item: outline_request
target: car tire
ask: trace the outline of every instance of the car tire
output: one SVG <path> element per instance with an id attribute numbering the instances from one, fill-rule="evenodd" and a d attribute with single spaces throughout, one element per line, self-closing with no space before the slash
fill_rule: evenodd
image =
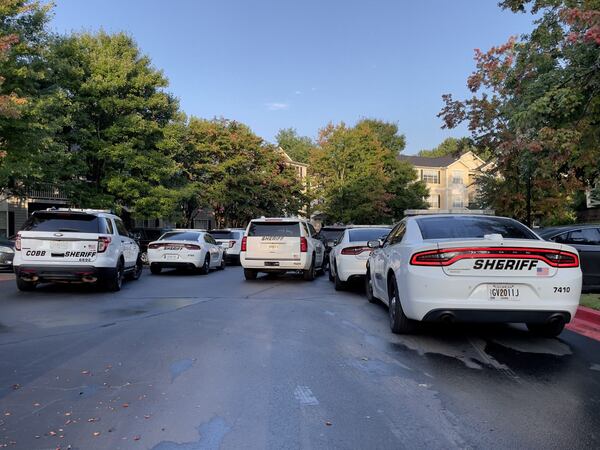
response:
<path id="1" fill-rule="evenodd" d="M 339 277 L 338 271 L 337 269 L 337 263 L 335 262 L 333 263 L 336 264 L 336 266 L 334 278 L 334 287 L 336 291 L 342 291 L 346 289 L 346 282 L 343 282 Z"/>
<path id="2" fill-rule="evenodd" d="M 148 265 L 149 264 L 148 255 L 147 251 L 143 252 L 142 252 L 140 256 L 141 260 L 144 265 Z"/>
<path id="3" fill-rule="evenodd" d="M 221 258 L 221 262 L 218 268 L 218 270 L 224 270 L 226 266 L 226 260 L 224 254 Z"/>
<path id="4" fill-rule="evenodd" d="M 334 279 L 333 268 L 331 264 L 329 264 L 328 267 L 328 278 L 330 282 L 334 282 Z"/>
<path id="5" fill-rule="evenodd" d="M 201 275 L 205 275 L 209 273 L 210 269 L 210 256 L 207 254 L 205 257 L 203 265 L 199 268 L 199 272 Z"/>
<path id="6" fill-rule="evenodd" d="M 370 270 L 370 268 L 368 268 L 366 273 L 365 280 L 365 291 L 368 302 L 373 304 L 378 302 L 378 299 L 374 296 L 373 291 L 373 285 Z"/>
<path id="7" fill-rule="evenodd" d="M 389 308 L 388 306 L 390 325 L 391 331 L 396 334 L 409 334 L 416 331 L 417 323 L 405 316 L 401 304 L 397 283 L 395 277 L 392 277 L 389 282 L 388 290 L 389 302 Z"/>
<path id="8" fill-rule="evenodd" d="M 161 273 L 162 269 L 161 267 L 156 264 L 151 264 L 150 266 L 150 270 L 153 275 L 157 275 Z"/>
<path id="9" fill-rule="evenodd" d="M 143 261 L 141 257 L 138 257 L 136 264 L 134 267 L 133 271 L 129 274 L 127 278 L 134 281 L 137 280 L 141 277 L 143 270 L 144 265 Z"/>
<path id="10" fill-rule="evenodd" d="M 256 270 L 250 269 L 244 269 L 244 276 L 247 281 L 256 280 L 258 274 Z"/>
<path id="11" fill-rule="evenodd" d="M 309 269 L 303 271 L 303 279 L 306 281 L 313 281 L 315 278 L 316 270 L 315 263 L 315 259 L 314 255 L 313 255 Z"/>
<path id="12" fill-rule="evenodd" d="M 36 288 L 37 283 L 35 282 L 24 280 L 22 278 L 18 277 L 16 279 L 17 288 L 21 291 L 26 292 L 34 291 Z"/>
<path id="13" fill-rule="evenodd" d="M 547 323 L 527 323 L 526 325 L 530 333 L 534 334 L 538 336 L 551 338 L 556 337 L 564 330 L 565 324 L 564 320 L 558 320 L 558 321 Z"/>
<path id="14" fill-rule="evenodd" d="M 119 260 L 116 267 L 112 272 L 109 277 L 109 278 L 106 282 L 106 289 L 111 292 L 116 292 L 121 290 L 123 280 L 124 276 L 124 266 L 122 260 Z"/>

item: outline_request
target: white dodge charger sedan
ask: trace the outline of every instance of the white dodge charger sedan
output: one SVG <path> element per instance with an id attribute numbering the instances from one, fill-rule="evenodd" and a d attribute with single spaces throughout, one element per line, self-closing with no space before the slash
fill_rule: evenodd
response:
<path id="1" fill-rule="evenodd" d="M 209 233 L 199 230 L 183 229 L 169 231 L 162 235 L 157 241 L 151 242 L 148 246 L 148 260 L 152 274 L 159 274 L 163 268 L 170 268 L 196 270 L 203 274 L 207 274 L 211 268 L 225 269 L 226 251 Z"/>
<path id="2" fill-rule="evenodd" d="M 531 332 L 546 336 L 557 336 L 575 315 L 581 294 L 582 276 L 577 250 L 570 246 L 541 240 L 535 233 L 521 223 L 509 218 L 489 216 L 456 214 L 452 215 L 427 215 L 407 217 L 393 228 L 385 241 L 370 241 L 369 246 L 374 249 L 367 264 L 366 288 L 368 300 L 373 302 L 379 299 L 388 305 L 391 330 L 395 333 L 411 333 L 419 322 L 492 322 L 525 323 Z"/>
<path id="3" fill-rule="evenodd" d="M 368 247 L 368 241 L 375 240 L 384 240 L 390 231 L 390 227 L 382 226 L 356 226 L 345 229 L 333 248 L 331 250 L 329 256 L 330 260 L 329 269 L 329 280 L 334 282 L 336 291 L 344 289 L 347 282 L 353 278 L 364 277 L 366 273 L 366 264 L 372 249 Z"/>

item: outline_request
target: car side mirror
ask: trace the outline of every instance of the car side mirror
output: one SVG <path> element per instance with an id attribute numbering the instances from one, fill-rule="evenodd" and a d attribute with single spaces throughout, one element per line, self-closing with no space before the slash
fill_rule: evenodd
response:
<path id="1" fill-rule="evenodd" d="M 374 249 L 381 248 L 382 244 L 383 243 L 379 240 L 370 240 L 372 241 L 368 241 L 367 246 L 370 248 Z"/>

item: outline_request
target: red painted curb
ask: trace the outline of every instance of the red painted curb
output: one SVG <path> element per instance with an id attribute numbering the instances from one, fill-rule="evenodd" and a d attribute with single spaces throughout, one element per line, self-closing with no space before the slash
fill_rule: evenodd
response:
<path id="1" fill-rule="evenodd" d="M 576 314 L 572 321 L 566 325 L 566 328 L 573 331 L 595 340 L 600 341 L 600 312 L 583 306 L 579 306 Z"/>

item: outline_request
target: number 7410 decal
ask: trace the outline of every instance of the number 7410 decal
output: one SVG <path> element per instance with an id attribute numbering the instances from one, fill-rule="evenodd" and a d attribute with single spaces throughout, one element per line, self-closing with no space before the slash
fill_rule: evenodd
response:
<path id="1" fill-rule="evenodd" d="M 571 289 L 569 286 L 559 287 L 555 286 L 554 288 L 553 286 L 554 293 L 569 293 Z"/>

